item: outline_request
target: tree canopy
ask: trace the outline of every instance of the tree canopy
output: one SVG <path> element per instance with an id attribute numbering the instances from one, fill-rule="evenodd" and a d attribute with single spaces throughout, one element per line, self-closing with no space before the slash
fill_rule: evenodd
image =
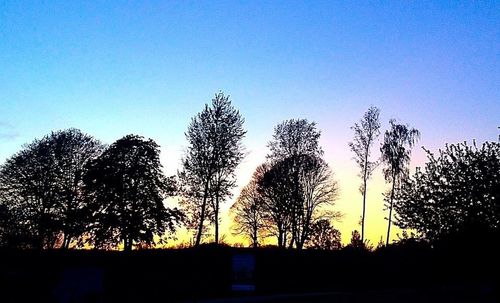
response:
<path id="1" fill-rule="evenodd" d="M 85 193 L 82 181 L 86 171 L 86 164 L 97 157 L 101 153 L 103 146 L 100 142 L 76 129 L 53 132 L 42 138 L 24 146 L 23 149 L 7 160 L 0 168 L 0 202 L 3 206 L 4 217 L 17 225 L 15 229 L 9 228 L 9 234 L 5 236 L 16 243 L 11 246 L 33 247 L 38 248 L 67 247 L 83 233 L 84 226 L 81 217 L 84 206 Z"/>
<path id="2" fill-rule="evenodd" d="M 418 169 L 412 177 L 404 181 L 396 197 L 395 209 L 396 213 L 396 223 L 399 227 L 413 229 L 429 240 L 437 240 L 450 234 L 460 232 L 470 228 L 496 230 L 500 230 L 500 142 L 486 142 L 480 147 L 463 143 L 448 145 L 436 155 L 426 150 L 428 160 L 423 169 Z"/>
<path id="3" fill-rule="evenodd" d="M 363 204 L 361 222 L 361 240 L 364 241 L 365 229 L 366 200 L 367 190 L 367 183 L 378 163 L 370 160 L 371 148 L 380 133 L 380 126 L 379 117 L 380 111 L 377 107 L 371 106 L 365 113 L 359 124 L 355 123 L 353 127 L 350 128 L 354 130 L 354 140 L 348 144 L 351 150 L 355 155 L 354 159 L 360 170 L 359 174 L 362 179 L 362 183 L 360 187 L 360 191 L 363 197 Z"/>
<path id="4" fill-rule="evenodd" d="M 184 198 L 181 203 L 189 217 L 189 226 L 196 229 L 196 245 L 200 244 L 205 225 L 207 219 L 215 224 L 215 243 L 219 241 L 219 221 L 220 203 L 231 195 L 231 190 L 235 185 L 235 170 L 244 157 L 244 148 L 241 142 L 247 132 L 243 129 L 244 120 L 240 113 L 232 104 L 229 97 L 220 92 L 215 95 L 210 106 L 206 104 L 202 112 L 193 117 L 185 135 L 188 142 L 188 146 L 182 161 L 182 170 L 178 173 Z"/>
<path id="5" fill-rule="evenodd" d="M 390 119 L 390 129 L 384 133 L 384 140 L 380 148 L 381 154 L 381 160 L 385 165 L 383 170 L 384 176 L 387 182 L 392 182 L 388 197 L 386 197 L 386 206 L 389 211 L 388 218 L 388 226 L 386 240 L 386 245 L 389 244 L 394 197 L 400 186 L 402 181 L 407 178 L 409 171 L 409 167 L 411 151 L 420 136 L 420 132 L 416 129 L 404 124 L 398 124 L 395 119 Z"/>
<path id="6" fill-rule="evenodd" d="M 150 245 L 157 243 L 155 236 L 161 241 L 165 233 L 174 232 L 182 216 L 178 210 L 166 208 L 164 204 L 164 199 L 171 194 L 168 179 L 164 176 L 159 158 L 159 146 L 151 139 L 147 140 L 140 136 L 132 135 L 127 135 L 109 146 L 100 157 L 90 163 L 85 180 L 86 189 L 89 193 L 88 204 L 90 221 L 88 225 L 89 236 L 88 241 L 98 248 L 115 247 L 122 242 L 125 250 L 131 250 L 134 243 Z"/>
<path id="7" fill-rule="evenodd" d="M 258 167 L 249 183 L 242 191 L 239 198 L 233 207 L 237 212 L 236 221 L 241 233 L 250 234 L 255 242 L 259 234 L 266 236 L 276 236 L 279 247 L 296 247 L 300 250 L 311 236 L 312 226 L 316 221 L 326 217 L 332 218 L 339 215 L 331 210 L 338 191 L 337 183 L 333 178 L 333 174 L 327 163 L 322 158 L 323 152 L 318 142 L 320 135 L 315 123 L 303 119 L 295 120 L 291 119 L 283 122 L 276 126 L 273 138 L 268 145 L 270 152 L 267 157 L 268 161 Z M 258 218 L 259 224 L 254 220 L 249 220 Z"/>

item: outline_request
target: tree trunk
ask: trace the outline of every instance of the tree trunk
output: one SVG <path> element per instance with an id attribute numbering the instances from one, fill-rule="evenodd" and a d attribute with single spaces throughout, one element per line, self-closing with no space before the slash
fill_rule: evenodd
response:
<path id="1" fill-rule="evenodd" d="M 278 228 L 278 247 L 281 248 L 284 246 L 283 232 L 281 228 Z"/>
<path id="2" fill-rule="evenodd" d="M 216 196 L 215 207 L 215 243 L 218 244 L 219 242 L 219 205 L 219 196 L 217 192 Z"/>
<path id="3" fill-rule="evenodd" d="M 288 236 L 287 230 L 288 232 L 287 228 L 284 228 L 282 232 L 283 236 L 282 234 L 282 242 L 283 240 L 282 247 L 285 248 L 286 248 L 287 242 L 287 234 Z"/>
<path id="4" fill-rule="evenodd" d="M 128 240 L 127 237 L 124 237 L 123 241 L 124 247 L 124 251 L 129 251 L 130 249 L 128 244 Z"/>
<path id="5" fill-rule="evenodd" d="M 258 228 L 254 228 L 253 233 L 253 238 L 252 236 L 253 240 L 252 238 L 253 242 L 253 247 L 256 248 L 258 247 L 257 229 Z"/>
<path id="6" fill-rule="evenodd" d="M 68 249 L 69 247 L 69 245 L 71 241 L 71 236 L 67 235 L 67 233 L 63 233 L 63 241 L 62 248 L 64 249 Z"/>
<path id="7" fill-rule="evenodd" d="M 203 225 L 205 218 L 206 204 L 208 196 L 208 186 L 209 185 L 205 184 L 205 189 L 202 206 L 200 217 L 200 221 L 199 223 L 198 230 L 196 238 L 195 246 L 199 246 L 201 242 L 201 238 L 203 227 Z"/>
<path id="8" fill-rule="evenodd" d="M 366 203 L 367 184 L 366 176 L 365 178 L 364 180 L 363 191 L 363 203 L 362 214 L 361 239 L 362 243 L 364 243 L 364 239 L 365 231 L 364 233 L 365 227 L 365 221 Z M 366 173 L 364 174 L 366 175 Z"/>
<path id="9" fill-rule="evenodd" d="M 363 208 L 362 213 L 361 240 L 364 245 L 364 238 L 365 232 L 364 234 L 365 220 L 366 203 L 367 183 L 367 174 L 368 166 L 367 168 L 368 162 L 368 155 L 369 149 L 365 149 L 365 155 L 363 181 Z"/>
<path id="10" fill-rule="evenodd" d="M 395 187 L 395 179 L 393 176 L 393 182 L 391 191 L 390 202 L 389 210 L 388 225 L 387 235 L 386 242 L 386 246 L 388 246 L 389 245 L 390 233 L 392 216 L 393 202 Z"/>
<path id="11" fill-rule="evenodd" d="M 303 248 L 303 244 L 302 241 L 296 241 L 296 246 L 297 250 L 301 250 Z"/>
<path id="12" fill-rule="evenodd" d="M 288 246 L 289 249 L 293 248 L 294 242 L 295 244 L 296 232 L 296 227 L 295 229 L 293 225 L 292 226 L 291 237 L 290 242 Z"/>

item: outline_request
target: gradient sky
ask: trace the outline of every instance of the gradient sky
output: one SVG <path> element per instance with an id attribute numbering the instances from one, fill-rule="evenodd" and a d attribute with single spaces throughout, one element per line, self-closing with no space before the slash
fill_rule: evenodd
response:
<path id="1" fill-rule="evenodd" d="M 335 171 L 341 190 L 337 206 L 346 216 L 334 224 L 342 230 L 344 241 L 349 240 L 350 231 L 357 229 L 361 208 L 357 170 L 347 145 L 353 136 L 350 128 L 371 104 L 381 107 L 384 130 L 390 118 L 396 118 L 419 129 L 423 135 L 420 144 L 435 151 L 449 142 L 497 140 L 500 121 L 500 1 L 389 1 L 385 2 L 331 1 L 181 1 L 177 2 L 117 1 L 36 1 L 0 1 L 0 161 L 4 161 L 24 144 L 53 130 L 77 127 L 109 144 L 130 132 L 155 139 L 162 147 L 162 161 L 168 174 L 176 173 L 186 142 L 184 136 L 190 117 L 197 113 L 219 89 L 228 94 L 246 119 L 247 137 L 244 142 L 249 153 L 238 173 L 239 187 L 247 182 L 254 168 L 264 160 L 268 141 L 277 122 L 291 118 L 306 118 L 317 122 L 322 132 L 321 140 L 326 159 Z M 372 243 L 377 243 L 386 228 L 381 195 L 385 187 L 381 172 L 377 170 L 369 186 L 366 234 Z M 419 147 L 414 153 L 412 166 L 421 165 L 426 157 Z M 379 156 L 377 143 L 373 156 Z"/>

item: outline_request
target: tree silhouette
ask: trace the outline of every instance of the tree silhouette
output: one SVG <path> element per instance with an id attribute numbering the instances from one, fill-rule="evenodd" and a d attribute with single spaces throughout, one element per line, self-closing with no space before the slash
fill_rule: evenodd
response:
<path id="1" fill-rule="evenodd" d="M 388 225 L 386 241 L 386 245 L 389 244 L 392 216 L 394 196 L 401 183 L 408 175 L 409 171 L 408 166 L 410 162 L 411 148 L 413 147 L 420 136 L 420 134 L 418 130 L 403 124 L 397 124 L 395 120 L 391 118 L 390 123 L 391 128 L 384 133 L 384 141 L 381 146 L 381 159 L 385 166 L 383 171 L 386 181 L 392 183 L 387 206 L 389 211 L 388 220 Z"/>
<path id="2" fill-rule="evenodd" d="M 23 242 L 16 245 L 40 248 L 67 247 L 83 233 L 84 226 L 81 218 L 84 207 L 86 193 L 83 189 L 82 179 L 85 173 L 85 165 L 99 155 L 103 147 L 100 142 L 76 129 L 69 129 L 62 131 L 54 132 L 23 147 L 23 149 L 5 162 L 0 169 L 0 203 L 4 204 L 5 208 L 9 215 L 17 224 L 15 231 Z"/>
<path id="3" fill-rule="evenodd" d="M 328 165 L 323 159 L 316 156 L 310 156 L 304 155 L 297 161 L 300 165 L 299 170 L 299 188 L 301 189 L 302 199 L 297 201 L 302 201 L 302 205 L 298 205 L 298 207 L 293 209 L 294 213 L 292 224 L 292 229 L 295 233 L 294 237 L 295 239 L 297 248 L 301 249 L 309 238 L 311 234 L 311 225 L 317 221 L 324 218 L 333 219 L 338 217 L 339 213 L 331 210 L 338 193 L 338 186 L 333 177 L 333 173 Z"/>
<path id="4" fill-rule="evenodd" d="M 362 179 L 360 190 L 363 196 L 363 203 L 361 225 L 361 240 L 364 241 L 365 220 L 366 206 L 367 182 L 371 176 L 371 175 L 377 164 L 378 163 L 370 161 L 371 148 L 380 133 L 380 125 L 379 118 L 380 110 L 376 107 L 371 106 L 365 113 L 359 124 L 356 122 L 352 128 L 354 131 L 354 141 L 349 143 L 350 150 L 354 152 L 355 156 L 354 158 L 360 169 L 360 176 Z"/>
<path id="5" fill-rule="evenodd" d="M 342 248 L 341 239 L 341 235 L 340 231 L 334 228 L 331 224 L 329 220 L 325 219 L 320 219 L 312 224 L 311 229 L 311 233 L 310 237 L 306 243 L 308 248 L 328 250 L 338 250 Z"/>
<path id="6" fill-rule="evenodd" d="M 348 243 L 348 248 L 355 249 L 365 249 L 365 245 L 361 238 L 359 231 L 355 230 L 351 233 L 351 239 L 349 245 Z"/>
<path id="7" fill-rule="evenodd" d="M 276 161 L 283 160 L 290 157 L 304 155 L 316 156 L 321 157 L 323 152 L 319 144 L 319 140 L 321 133 L 316 127 L 316 122 L 310 122 L 306 119 L 290 119 L 282 122 L 275 127 L 272 140 L 268 144 L 270 151 L 266 158 Z"/>
<path id="8" fill-rule="evenodd" d="M 402 183 L 401 189 L 396 196 L 395 210 L 397 215 L 396 224 L 402 228 L 409 228 L 417 231 L 428 240 L 435 241 L 453 233 L 460 233 L 471 229 L 484 230 L 500 230 L 500 142 L 486 142 L 479 149 L 474 143 L 471 147 L 465 143 L 448 145 L 436 155 L 426 150 L 428 160 L 423 170 L 418 169 L 412 177 Z"/>
<path id="9" fill-rule="evenodd" d="M 209 219 L 214 223 L 215 231 L 215 243 L 219 242 L 219 220 L 220 204 L 231 195 L 230 191 L 235 185 L 235 170 L 244 156 L 242 140 L 247 132 L 243 129 L 244 119 L 231 103 L 228 97 L 221 92 L 216 94 L 210 107 L 207 103 L 204 110 L 193 117 L 185 135 L 189 145 L 182 161 L 182 170 L 179 174 L 184 198 L 182 204 L 190 216 L 190 226 L 197 226 L 197 231 L 195 245 L 199 245 L 202 237 L 205 220 Z"/>
<path id="10" fill-rule="evenodd" d="M 155 236 L 161 236 L 168 232 L 175 232 L 176 224 L 180 221 L 182 214 L 176 209 L 169 209 L 164 206 L 164 200 L 170 193 L 171 188 L 163 174 L 159 158 L 159 147 L 152 139 L 146 140 L 141 136 L 127 135 L 114 143 L 106 149 L 100 157 L 90 163 L 85 180 L 86 189 L 89 193 L 89 209 L 91 213 L 88 229 L 90 233 L 89 242 L 98 248 L 114 248 L 122 241 L 125 250 L 131 250 L 135 242 L 139 244 L 151 245 L 156 243 Z"/>
<path id="11" fill-rule="evenodd" d="M 269 235 L 273 235 L 277 237 L 278 247 L 282 248 L 286 246 L 288 233 L 290 232 L 291 220 L 292 203 L 296 203 L 295 201 L 300 198 L 297 194 L 296 188 L 300 185 L 292 183 L 294 180 L 290 174 L 291 170 L 291 161 L 280 161 L 273 165 L 266 163 L 259 166 L 256 173 L 259 178 L 257 181 L 257 189 L 259 194 L 263 199 L 263 217 L 265 221 L 266 230 Z"/>
<path id="12" fill-rule="evenodd" d="M 254 173 L 250 181 L 241 191 L 235 203 L 230 207 L 230 212 L 234 214 L 234 222 L 233 227 L 236 235 L 242 235 L 247 237 L 251 240 L 251 244 L 255 249 L 259 244 L 259 235 L 262 233 L 265 226 L 264 202 L 262 197 L 258 190 L 258 183 L 262 176 L 264 169 L 258 169 Z"/>
<path id="13" fill-rule="evenodd" d="M 259 168 L 265 171 L 258 182 L 258 190 L 263 198 L 265 217 L 267 222 L 268 230 L 278 238 L 278 246 L 283 247 L 287 246 L 301 249 L 310 236 L 311 226 L 314 222 L 328 215 L 332 217 L 338 214 L 328 209 L 333 205 L 338 189 L 332 173 L 326 162 L 322 158 L 323 153 L 318 142 L 320 135 L 314 122 L 311 123 L 304 119 L 299 120 L 288 120 L 281 123 L 275 128 L 273 139 L 268 145 L 271 153 L 267 156 L 269 162 Z"/>

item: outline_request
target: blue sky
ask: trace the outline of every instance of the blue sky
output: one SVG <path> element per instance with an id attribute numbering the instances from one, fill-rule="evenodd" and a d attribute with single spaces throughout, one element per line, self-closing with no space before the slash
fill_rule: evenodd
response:
<path id="1" fill-rule="evenodd" d="M 344 1 L 182 1 L 176 2 L 112 1 L 1 1 L 0 6 L 0 161 L 16 152 L 22 145 L 53 130 L 76 127 L 108 143 L 130 132 L 154 138 L 162 147 L 162 160 L 169 174 L 175 173 L 185 144 L 184 133 L 190 118 L 220 89 L 229 94 L 246 119 L 248 156 L 239 173 L 240 184 L 245 183 L 254 168 L 265 157 L 265 146 L 276 123 L 288 118 L 303 117 L 316 121 L 323 132 L 322 140 L 327 159 L 340 179 L 344 196 L 338 203 L 349 211 L 350 199 L 357 194 L 356 171 L 347 144 L 352 135 L 350 128 L 371 104 L 380 106 L 385 128 L 389 118 L 395 117 L 420 129 L 422 136 L 421 144 L 434 150 L 449 142 L 496 140 L 500 122 L 500 2 L 496 1 Z M 415 165 L 421 164 L 422 150 L 415 150 Z M 352 214 L 347 221 L 354 222 L 358 211 L 358 203 Z"/>

